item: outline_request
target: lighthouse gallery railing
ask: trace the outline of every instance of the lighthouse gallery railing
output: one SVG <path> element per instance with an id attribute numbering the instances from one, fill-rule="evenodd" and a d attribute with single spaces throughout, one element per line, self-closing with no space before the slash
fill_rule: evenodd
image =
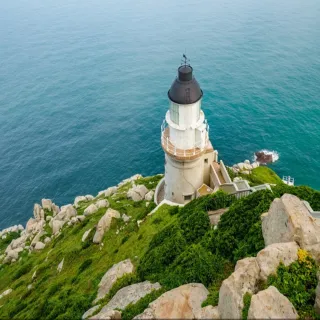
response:
<path id="1" fill-rule="evenodd" d="M 205 142 L 203 146 L 201 144 L 201 140 L 195 142 L 193 146 L 191 148 L 185 149 L 177 148 L 171 140 L 170 141 L 169 134 L 169 128 L 167 124 L 164 120 L 161 126 L 161 143 L 164 150 L 173 155 L 177 157 L 186 158 L 190 158 L 195 157 L 201 154 L 206 148 L 208 141 L 208 134 L 209 126 L 206 121 L 207 131 Z"/>

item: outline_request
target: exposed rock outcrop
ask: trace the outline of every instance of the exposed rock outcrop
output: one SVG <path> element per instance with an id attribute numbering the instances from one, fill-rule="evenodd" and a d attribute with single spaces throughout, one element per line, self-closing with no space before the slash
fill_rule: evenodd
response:
<path id="1" fill-rule="evenodd" d="M 145 196 L 145 200 L 148 201 L 152 201 L 154 196 L 154 191 L 150 190 L 152 191 L 147 192 L 147 194 Z"/>
<path id="2" fill-rule="evenodd" d="M 120 213 L 117 211 L 113 209 L 109 208 L 106 212 L 104 216 L 100 219 L 96 228 L 96 232 L 94 236 L 93 241 L 95 243 L 99 243 L 102 241 L 104 233 L 109 229 L 113 218 L 119 219 L 120 217 Z"/>
<path id="3" fill-rule="evenodd" d="M 286 243 L 275 243 L 268 246 L 257 254 L 257 262 L 261 270 L 260 274 L 262 280 L 267 280 L 268 275 L 276 273 L 277 268 L 281 261 L 286 267 L 298 259 L 298 255 L 297 254 L 299 247 L 295 242 L 288 242 Z"/>
<path id="4" fill-rule="evenodd" d="M 209 305 L 203 308 L 202 307 L 200 319 L 220 319 L 219 311 L 218 310 L 218 306 L 214 307 L 210 305 Z"/>
<path id="5" fill-rule="evenodd" d="M 96 299 L 95 298 L 94 303 L 103 298 L 107 295 L 114 284 L 117 280 L 126 274 L 129 274 L 133 272 L 134 268 L 134 267 L 130 259 L 125 260 L 113 265 L 105 274 L 102 278 L 98 286 L 98 291 Z"/>
<path id="6" fill-rule="evenodd" d="M 236 265 L 235 270 L 227 279 L 223 281 L 222 285 L 219 292 L 219 301 L 218 308 L 221 319 L 240 319 L 242 314 L 243 304 L 243 297 L 247 292 L 251 293 L 255 293 L 256 289 L 257 282 L 259 278 L 260 274 L 260 269 L 258 264 L 256 258 L 244 258 L 246 259 L 239 260 Z"/>
<path id="7" fill-rule="evenodd" d="M 160 283 L 156 283 L 152 284 L 150 281 L 145 281 L 140 283 L 134 284 L 123 288 L 119 290 L 109 302 L 106 306 L 103 307 L 99 313 L 90 319 L 106 319 L 109 312 L 118 309 L 124 309 L 131 303 L 135 303 L 148 294 L 153 290 L 161 289 Z"/>
<path id="8" fill-rule="evenodd" d="M 320 227 L 317 223 L 316 219 L 313 218 L 304 202 L 294 195 L 289 194 L 285 194 L 279 199 L 275 199 L 272 203 L 268 212 L 262 215 L 262 230 L 265 243 L 267 245 L 284 242 L 290 242 L 294 241 L 298 243 L 301 248 L 309 251 L 315 260 L 319 262 L 320 260 Z"/>
<path id="9" fill-rule="evenodd" d="M 94 204 L 92 204 L 88 206 L 84 211 L 84 215 L 86 216 L 91 215 L 98 211 L 98 207 Z"/>
<path id="10" fill-rule="evenodd" d="M 248 314 L 248 319 L 297 319 L 298 315 L 292 303 L 273 286 L 270 286 L 269 288 L 258 293 L 252 296 L 251 302 Z"/>
<path id="11" fill-rule="evenodd" d="M 96 205 L 98 209 L 100 208 L 104 208 L 109 206 L 109 202 L 107 200 L 103 199 L 99 200 L 96 202 Z"/>
<path id="12" fill-rule="evenodd" d="M 134 201 L 139 201 L 143 200 L 148 192 L 148 189 L 143 185 L 136 185 L 138 186 L 133 186 L 127 193 L 127 197 L 128 199 L 132 199 Z"/>
<path id="13" fill-rule="evenodd" d="M 3 294 L 0 294 L 0 299 L 1 299 L 5 296 L 10 294 L 12 291 L 12 289 L 10 288 L 8 289 L 1 293 Z"/>
<path id="14" fill-rule="evenodd" d="M 201 307 L 202 302 L 206 299 L 209 292 L 202 284 L 194 283 L 190 283 L 179 287 L 164 293 L 157 299 L 149 304 L 148 308 L 141 314 L 135 317 L 134 319 L 200 319 L 214 313 L 209 307 L 204 310 Z"/>
<path id="15" fill-rule="evenodd" d="M 88 310 L 82 315 L 82 319 L 86 319 L 91 316 L 100 308 L 100 304 L 95 306 L 94 306 Z"/>

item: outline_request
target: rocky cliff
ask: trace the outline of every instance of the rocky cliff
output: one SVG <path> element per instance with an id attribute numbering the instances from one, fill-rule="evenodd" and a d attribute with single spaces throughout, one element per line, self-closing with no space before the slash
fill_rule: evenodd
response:
<path id="1" fill-rule="evenodd" d="M 37 318 L 60 319 L 241 319 L 316 317 L 320 309 L 320 293 L 317 274 L 320 257 L 320 225 L 314 212 L 320 209 L 320 193 L 307 187 L 288 187 L 280 182 L 270 190 L 258 191 L 245 198 L 237 199 L 220 192 L 194 200 L 182 208 L 163 205 L 154 211 L 153 194 L 161 175 L 146 178 L 136 175 L 114 186 L 102 191 L 96 196 L 87 195 L 76 197 L 74 203 L 59 207 L 48 199 L 43 199 L 40 204 L 35 204 L 33 215 L 24 227 L 20 225 L 2 230 L 0 234 L 0 319 L 33 319 Z"/>

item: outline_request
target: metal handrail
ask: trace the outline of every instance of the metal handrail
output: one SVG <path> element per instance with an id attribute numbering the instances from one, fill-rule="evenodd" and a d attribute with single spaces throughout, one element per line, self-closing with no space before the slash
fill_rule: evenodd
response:
<path id="1" fill-rule="evenodd" d="M 168 126 L 165 120 L 162 124 L 161 127 L 161 141 L 163 148 L 173 155 L 183 157 L 194 156 L 199 154 L 202 153 L 206 146 L 208 142 L 208 132 L 207 134 L 205 142 L 204 147 L 201 147 L 201 140 L 195 142 L 193 146 L 192 147 L 187 149 L 183 149 L 177 148 L 174 144 L 169 138 L 169 137 L 165 135 L 166 130 Z"/>

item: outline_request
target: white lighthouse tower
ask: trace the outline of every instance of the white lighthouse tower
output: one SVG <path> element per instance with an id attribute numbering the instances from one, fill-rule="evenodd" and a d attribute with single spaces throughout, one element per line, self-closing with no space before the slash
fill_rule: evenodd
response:
<path id="1" fill-rule="evenodd" d="M 213 161 L 217 162 L 217 152 L 214 151 L 209 138 L 209 126 L 205 118 L 205 115 L 201 108 L 201 102 L 203 93 L 197 81 L 193 75 L 193 68 L 188 64 L 185 57 L 184 64 L 178 68 L 178 75 L 174 81 L 168 93 L 170 104 L 161 128 L 161 141 L 162 147 L 165 152 L 164 198 L 173 202 L 183 204 L 188 202 L 197 196 L 197 191 L 203 184 L 210 185 L 210 165 Z"/>
<path id="2" fill-rule="evenodd" d="M 203 93 L 198 83 L 193 75 L 193 69 L 188 62 L 184 54 L 184 62 L 178 69 L 178 75 L 172 84 L 168 92 L 169 104 L 169 109 L 166 113 L 165 119 L 161 127 L 161 144 L 165 154 L 165 176 L 159 183 L 155 191 L 155 201 L 157 205 L 164 201 L 179 204 L 184 204 L 197 197 L 213 193 L 220 189 L 239 198 L 248 194 L 253 191 L 246 180 L 242 180 L 232 181 L 222 160 L 218 161 L 218 152 L 213 147 L 209 139 L 209 126 L 201 108 L 201 104 Z"/>

